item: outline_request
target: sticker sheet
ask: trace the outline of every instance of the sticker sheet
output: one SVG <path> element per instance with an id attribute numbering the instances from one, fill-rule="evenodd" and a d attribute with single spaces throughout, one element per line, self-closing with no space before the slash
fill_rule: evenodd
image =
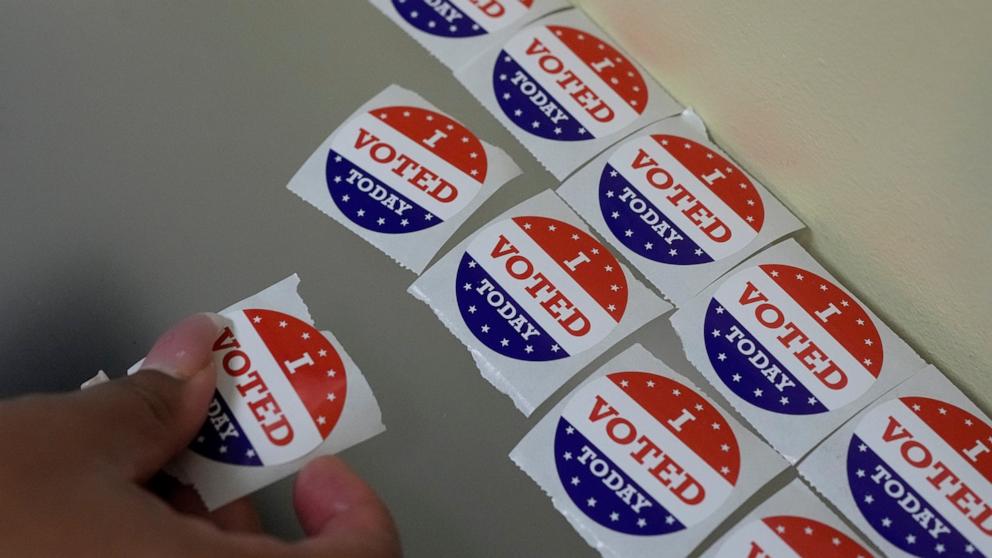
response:
<path id="1" fill-rule="evenodd" d="M 453 70 L 457 70 L 482 53 L 505 42 L 515 31 L 524 25 L 553 12 L 571 6 L 566 0 L 369 0 L 376 7 L 444 64 Z"/>
<path id="2" fill-rule="evenodd" d="M 874 554 L 866 548 L 865 543 L 855 534 L 811 492 L 801 480 L 795 480 L 758 506 L 707 551 L 702 558 L 820 558 L 824 557 L 847 558 L 874 558 Z"/>
<path id="3" fill-rule="evenodd" d="M 510 454 L 510 458 L 550 496 L 553 503 L 590 545 L 608 557 L 686 556 L 733 511 L 762 486 L 787 467 L 785 462 L 772 450 L 699 391 L 697 387 L 636 344 L 601 367 L 548 413 Z"/>
<path id="4" fill-rule="evenodd" d="M 336 453 L 384 431 L 378 404 L 361 372 L 331 332 L 318 330 L 297 290 L 299 277 L 294 275 L 220 312 L 230 323 L 214 343 L 214 359 L 217 370 L 217 390 L 209 408 L 207 419 L 189 448 L 171 464 L 168 470 L 198 491 L 208 509 L 214 509 L 296 472 L 313 457 Z M 127 372 L 134 373 L 140 366 L 140 361 Z"/>
<path id="5" fill-rule="evenodd" d="M 559 386 L 607 349 L 672 307 L 636 280 L 614 256 L 589 233 L 582 222 L 550 189 L 512 208 L 464 241 L 422 275 L 408 291 L 431 307 L 443 323 L 467 346 L 484 377 L 513 400 L 526 416 Z"/>
<path id="6" fill-rule="evenodd" d="M 350 118 L 326 139 L 289 182 L 288 189 L 378 248 L 406 268 L 419 273 L 460 225 L 497 189 L 520 173 L 519 168 L 502 150 L 480 140 L 474 133 L 415 93 L 392 85 L 359 108 Z"/>
<path id="7" fill-rule="evenodd" d="M 694 112 L 687 110 L 681 114 L 640 130 L 582 168 L 558 189 L 558 193 L 599 233 L 671 300 L 680 305 L 739 263 L 773 241 L 802 228 L 802 223 L 758 182 L 752 178 L 709 140 L 704 124 Z"/>
<path id="8" fill-rule="evenodd" d="M 670 318 L 690 361 L 775 448 L 793 464 L 850 417 L 925 365 L 920 357 L 808 254 L 798 243 L 790 239 L 756 255 L 686 304 Z"/>
<path id="9" fill-rule="evenodd" d="M 619 139 L 654 120 L 680 112 L 681 108 L 647 73 L 606 39 L 606 35 L 578 10 L 569 10 L 551 15 L 525 27 L 501 46 L 486 52 L 455 74 L 465 87 L 518 138 L 555 177 L 562 179 Z"/>
<path id="10" fill-rule="evenodd" d="M 889 556 L 951 557 L 992 556 L 992 426 L 985 414 L 932 365 L 894 389 L 843 427 L 799 465 L 799 472 Z"/>

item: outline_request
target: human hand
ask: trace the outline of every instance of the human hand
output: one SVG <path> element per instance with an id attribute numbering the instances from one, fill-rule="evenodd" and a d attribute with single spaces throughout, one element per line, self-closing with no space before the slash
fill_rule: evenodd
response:
<path id="1" fill-rule="evenodd" d="M 291 544 L 262 533 L 258 515 L 246 498 L 208 513 L 192 488 L 161 480 L 160 469 L 188 445 L 204 421 L 217 382 L 210 355 L 211 344 L 221 330 L 219 316 L 199 313 L 186 319 L 159 338 L 137 374 L 74 393 L 26 396 L 0 403 L 0 437 L 7 447 L 0 462 L 0 555 L 22 557 L 125 557 L 354 558 L 388 558 L 400 556 L 399 538 L 387 508 L 367 485 L 336 457 L 315 458 L 298 475 L 294 489 L 294 507 L 307 538 Z"/>

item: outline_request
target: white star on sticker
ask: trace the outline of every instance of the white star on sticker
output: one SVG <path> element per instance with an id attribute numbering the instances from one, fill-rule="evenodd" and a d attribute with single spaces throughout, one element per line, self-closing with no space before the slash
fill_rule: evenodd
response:
<path id="1" fill-rule="evenodd" d="M 301 334 L 301 338 L 305 340 L 307 340 L 310 338 L 310 334 L 306 332 L 305 332 Z"/>
<path id="2" fill-rule="evenodd" d="M 480 328 L 482 333 L 488 333 L 490 329 L 491 328 L 487 325 L 484 325 Z"/>
<path id="3" fill-rule="evenodd" d="M 253 318 L 253 322 L 257 324 L 262 322 L 262 317 L 260 316 L 256 316 Z"/>
<path id="4" fill-rule="evenodd" d="M 278 324 L 280 328 L 286 328 L 288 324 L 287 323 L 287 322 L 283 320 L 284 321 L 280 321 L 279 324 Z"/>
<path id="5" fill-rule="evenodd" d="M 736 373 L 732 375 L 732 380 L 735 382 L 740 382 L 741 378 L 741 375 L 737 373 Z"/>
<path id="6" fill-rule="evenodd" d="M 326 424 L 326 418 L 323 416 L 319 416 L 317 419 L 318 424 L 322 425 Z"/>
<path id="7" fill-rule="evenodd" d="M 508 346 L 509 342 L 506 338 L 504 338 L 500 340 L 501 346 L 505 347 Z"/>
<path id="8" fill-rule="evenodd" d="M 324 349 L 320 349 L 318 352 L 318 356 L 322 357 L 326 357 L 327 353 L 328 352 Z"/>

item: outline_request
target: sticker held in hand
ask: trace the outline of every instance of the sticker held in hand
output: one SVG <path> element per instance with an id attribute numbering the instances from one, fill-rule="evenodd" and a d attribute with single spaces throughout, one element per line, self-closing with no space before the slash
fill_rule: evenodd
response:
<path id="1" fill-rule="evenodd" d="M 315 328 L 306 305 L 297 292 L 299 277 L 294 275 L 221 311 L 227 323 L 211 345 L 218 383 L 204 422 L 187 449 L 168 465 L 166 471 L 195 488 L 210 511 L 298 471 L 310 458 L 337 453 L 384 431 L 377 402 L 361 371 L 330 332 Z M 132 374 L 140 368 L 140 361 L 127 371 Z"/>
<path id="2" fill-rule="evenodd" d="M 264 466 L 284 463 L 305 455 L 317 448 L 330 434 L 340 418 L 347 393 L 347 374 L 342 360 L 330 342 L 311 325 L 293 316 L 272 310 L 248 309 L 229 316 L 232 324 L 223 330 L 213 346 L 218 373 L 218 389 L 208 411 L 208 419 L 189 448 L 209 459 L 237 465 Z"/>

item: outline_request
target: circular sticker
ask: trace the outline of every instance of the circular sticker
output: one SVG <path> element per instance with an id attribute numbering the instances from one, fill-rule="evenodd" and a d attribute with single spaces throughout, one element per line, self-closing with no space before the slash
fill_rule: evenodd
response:
<path id="1" fill-rule="evenodd" d="M 194 452 L 213 460 L 235 465 L 268 466 L 287 462 L 303 456 L 315 449 L 329 436 L 340 418 L 346 395 L 346 372 L 342 359 L 326 337 L 309 324 L 290 315 L 268 309 L 249 309 L 226 315 L 232 322 L 213 343 L 214 361 L 218 371 L 217 389 L 209 407 L 207 419 L 190 447 Z"/>
<path id="2" fill-rule="evenodd" d="M 788 558 L 820 558 L 826 556 L 842 558 L 873 558 L 873 555 L 860 544 L 844 533 L 827 524 L 805 517 L 788 515 L 766 517 L 760 520 L 751 522 L 735 530 L 721 546 L 715 558 L 726 558 L 747 556 L 756 558 L 763 557 Z"/>
<path id="3" fill-rule="evenodd" d="M 588 349 L 606 337 L 622 319 L 628 302 L 628 286 L 624 272 L 612 254 L 589 234 L 566 222 L 541 216 L 523 216 L 497 222 L 479 232 L 462 257 L 456 276 L 456 298 L 464 322 L 474 335 L 489 348 L 504 356 L 527 361 L 546 361 L 560 359 Z"/>
<path id="4" fill-rule="evenodd" d="M 329 192 L 338 209 L 355 224 L 375 232 L 397 234 L 419 231 L 448 220 L 468 205 L 481 189 L 487 175 L 487 157 L 482 143 L 471 131 L 444 114 L 413 106 L 392 106 L 372 110 L 348 121 L 335 134 L 327 157 L 326 178 Z"/>
<path id="5" fill-rule="evenodd" d="M 565 406 L 556 429 L 554 446 L 556 469 L 565 490 L 575 505 L 590 518 L 605 527 L 624 533 L 638 535 L 661 535 L 678 531 L 699 523 L 719 508 L 730 495 L 740 475 L 740 450 L 733 430 L 716 407 L 692 389 L 670 378 L 646 372 L 624 371 L 597 378 L 576 392 Z"/>
<path id="6" fill-rule="evenodd" d="M 533 4 L 533 0 L 392 0 L 393 6 L 405 21 L 419 30 L 430 34 L 448 38 L 460 38 L 475 37 L 500 30 L 518 21 L 527 14 Z"/>
<path id="7" fill-rule="evenodd" d="M 987 556 L 992 549 L 992 428 L 982 419 L 950 403 L 927 397 L 903 397 L 881 404 L 864 416 L 856 428 L 848 448 L 847 477 L 852 496 L 863 516 L 874 529 L 890 543 L 914 556 Z"/>
<path id="8" fill-rule="evenodd" d="M 789 265 L 765 264 L 742 270 L 727 279 L 715 293 L 707 308 L 702 332 L 709 361 L 725 385 L 746 402 L 769 411 L 792 415 L 806 415 L 827 412 L 847 405 L 864 394 L 876 380 L 882 368 L 883 348 L 878 331 L 869 315 L 857 301 L 830 281 L 812 272 Z"/>
<path id="9" fill-rule="evenodd" d="M 587 140 L 606 136 L 624 129 L 640 116 L 648 102 L 647 86 L 638 69 L 622 54 L 611 45 L 584 31 L 564 26 L 538 25 L 525 28 L 510 40 L 499 54 L 494 67 L 493 82 L 494 94 L 505 115 L 520 128 L 542 138 L 564 141 Z"/>
<path id="10" fill-rule="evenodd" d="M 748 177 L 733 163 L 707 146 L 680 136 L 658 134 L 634 138 L 620 146 L 610 157 L 601 174 L 599 196 L 602 215 L 614 236 L 628 248 L 641 256 L 657 262 L 675 265 L 693 265 L 712 262 L 737 253 L 755 238 L 761 230 L 765 218 L 762 197 Z"/>

